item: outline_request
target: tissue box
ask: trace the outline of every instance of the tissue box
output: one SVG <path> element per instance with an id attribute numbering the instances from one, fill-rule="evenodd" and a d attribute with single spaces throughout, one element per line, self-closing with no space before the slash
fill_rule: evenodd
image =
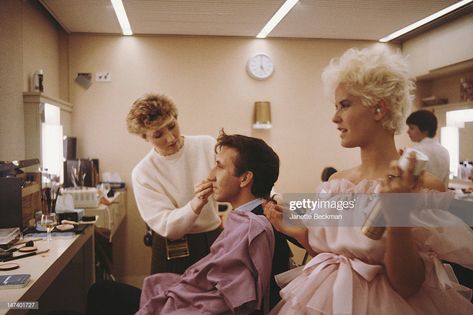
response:
<path id="1" fill-rule="evenodd" d="M 64 189 L 61 194 L 69 194 L 72 196 L 74 203 L 74 208 L 94 208 L 99 206 L 98 190 L 95 188 L 91 188 L 86 187 L 79 189 Z"/>

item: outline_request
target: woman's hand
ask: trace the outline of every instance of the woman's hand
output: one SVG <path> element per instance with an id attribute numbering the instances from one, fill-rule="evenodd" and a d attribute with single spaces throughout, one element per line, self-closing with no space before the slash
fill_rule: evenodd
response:
<path id="1" fill-rule="evenodd" d="M 306 228 L 288 225 L 283 223 L 283 214 L 284 210 L 283 206 L 277 204 L 273 201 L 265 201 L 263 204 L 264 214 L 276 230 L 284 234 L 292 237 L 296 239 L 300 242 L 299 238 L 306 233 Z"/>
<path id="2" fill-rule="evenodd" d="M 387 226 L 386 235 L 386 249 L 384 257 L 384 262 L 388 280 L 395 291 L 403 297 L 406 298 L 417 293 L 425 279 L 425 267 L 412 238 L 410 227 Z M 381 193 L 411 193 L 419 191 L 422 186 L 423 170 L 419 176 L 414 175 L 416 163 L 416 157 L 413 151 L 408 158 L 409 163 L 406 170 L 402 170 L 399 166 L 397 161 L 391 162 L 389 176 L 382 182 Z M 415 196 L 413 193 L 411 201 L 406 194 L 402 203 L 392 199 L 398 197 L 388 198 L 385 211 L 385 216 L 388 222 L 398 220 L 402 220 L 402 216 L 408 218 L 411 204 L 415 205 Z M 402 207 L 408 207 L 405 209 L 393 209 L 397 206 Z"/>
<path id="3" fill-rule="evenodd" d="M 276 230 L 295 239 L 307 250 L 310 255 L 314 256 L 315 252 L 311 248 L 308 239 L 308 232 L 307 228 L 299 227 L 295 226 L 285 225 L 283 221 L 283 216 L 284 208 L 273 201 L 265 201 L 263 204 L 264 214 L 269 221 Z"/>
<path id="4" fill-rule="evenodd" d="M 414 192 L 419 191 L 422 183 L 420 179 L 423 178 L 423 170 L 419 176 L 414 175 L 415 166 L 417 162 L 416 157 L 414 152 L 411 152 L 408 158 L 409 163 L 406 170 L 401 169 L 399 166 L 398 161 L 392 161 L 390 167 L 389 175 L 382 181 L 381 192 L 384 193 L 401 193 Z"/>
<path id="5" fill-rule="evenodd" d="M 264 214 L 266 217 L 277 231 L 284 233 L 283 218 L 283 208 L 279 205 L 277 204 L 273 201 L 267 201 L 263 202 Z"/>
<path id="6" fill-rule="evenodd" d="M 204 206 L 208 203 L 208 199 L 211 195 L 213 192 L 212 182 L 207 179 L 202 181 L 194 186 L 194 196 L 191 201 L 191 206 L 193 211 L 198 215 L 200 214 Z"/>

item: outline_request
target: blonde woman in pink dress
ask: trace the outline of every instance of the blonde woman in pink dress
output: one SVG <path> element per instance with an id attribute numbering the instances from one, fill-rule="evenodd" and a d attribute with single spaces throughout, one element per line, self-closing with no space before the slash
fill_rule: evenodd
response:
<path id="1" fill-rule="evenodd" d="M 440 203 L 433 209 L 423 209 L 417 219 L 415 227 L 387 227 L 380 240 L 372 240 L 363 234 L 360 226 L 309 226 L 302 228 L 283 223 L 283 207 L 270 203 L 265 205 L 265 214 L 276 229 L 297 239 L 314 258 L 304 266 L 276 277 L 283 288 L 280 293 L 283 300 L 272 310 L 272 314 L 357 314 L 362 315 L 377 314 L 473 314 L 473 306 L 470 302 L 471 291 L 459 284 L 442 260 L 458 263 L 473 270 L 473 233 L 469 227 L 447 211 L 443 211 Z M 411 155 L 407 171 L 401 170 L 394 161 L 399 159 L 393 136 L 399 132 L 406 112 L 411 104 L 413 84 L 409 77 L 407 63 L 403 56 L 382 47 L 373 47 L 361 50 L 351 49 L 338 59 L 332 60 L 322 75 L 325 87 L 335 105 L 335 113 L 332 119 L 340 135 L 341 146 L 348 148 L 360 147 L 361 162 L 359 166 L 332 175 L 329 181 L 321 184 L 317 191 L 334 194 L 349 193 L 360 194 L 386 192 L 401 193 L 427 191 L 445 191 L 444 185 L 435 177 L 425 172 L 418 177 L 413 176 L 416 159 Z"/>

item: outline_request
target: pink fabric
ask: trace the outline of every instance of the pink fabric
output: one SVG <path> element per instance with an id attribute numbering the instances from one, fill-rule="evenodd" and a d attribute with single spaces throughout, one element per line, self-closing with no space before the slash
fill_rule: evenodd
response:
<path id="1" fill-rule="evenodd" d="M 454 278 L 449 267 L 442 264 L 441 259 L 451 261 L 473 269 L 473 233 L 471 229 L 441 207 L 445 206 L 445 200 L 438 200 L 439 208 L 423 210 L 416 219 L 419 227 L 413 228 L 414 238 L 425 264 L 426 272 L 426 280 L 418 293 L 405 300 L 391 288 L 384 270 L 383 261 L 385 246 L 385 237 L 378 241 L 371 240 L 363 235 L 359 226 L 347 227 L 309 227 L 309 244 L 318 254 L 307 265 L 277 276 L 278 283 L 285 287 L 281 291 L 282 301 L 272 310 L 271 314 L 358 314 L 362 315 L 383 314 L 473 314 L 473 306 L 470 302 L 471 290 L 461 286 Z M 365 180 L 356 185 L 347 180 L 333 180 L 322 185 L 317 192 L 338 193 L 379 193 L 380 183 L 374 180 Z M 453 222 L 452 227 L 445 227 L 447 222 Z"/>
<path id="2" fill-rule="evenodd" d="M 250 212 L 232 212 L 227 219 L 224 230 L 213 244 L 208 255 L 187 269 L 183 275 L 165 273 L 152 275 L 145 279 L 141 296 L 140 309 L 136 314 L 202 314 L 249 313 L 254 310 L 261 308 L 264 296 L 269 289 L 269 280 L 271 272 L 271 264 L 274 247 L 274 234 L 271 225 L 264 216 L 258 216 Z"/>

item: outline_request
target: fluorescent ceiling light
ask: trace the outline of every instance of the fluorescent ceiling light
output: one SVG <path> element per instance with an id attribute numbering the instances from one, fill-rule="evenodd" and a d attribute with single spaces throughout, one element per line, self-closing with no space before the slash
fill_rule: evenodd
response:
<path id="1" fill-rule="evenodd" d="M 462 0 L 429 16 L 422 19 L 399 30 L 388 35 L 384 37 L 379 40 L 381 42 L 387 42 L 403 35 L 430 22 L 443 16 L 472 2 L 473 0 Z"/>
<path id="2" fill-rule="evenodd" d="M 295 5 L 298 1 L 299 0 L 286 0 L 286 1 L 266 24 L 256 37 L 259 38 L 266 38 L 267 36 L 273 29 L 286 15 Z"/>
<path id="3" fill-rule="evenodd" d="M 133 34 L 131 28 L 126 12 L 123 5 L 122 0 L 111 0 L 112 5 L 119 22 L 123 35 L 131 35 Z"/>

